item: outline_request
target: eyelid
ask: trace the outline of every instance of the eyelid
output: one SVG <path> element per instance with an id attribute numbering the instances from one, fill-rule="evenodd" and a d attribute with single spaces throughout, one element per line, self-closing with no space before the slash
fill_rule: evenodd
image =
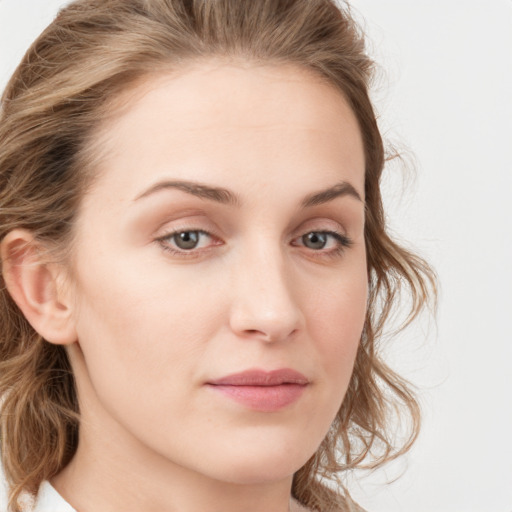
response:
<path id="1" fill-rule="evenodd" d="M 310 218 L 300 223 L 294 231 L 293 238 L 296 238 L 305 234 L 313 232 L 333 233 L 343 237 L 348 237 L 347 229 L 345 227 L 340 221 L 330 217 L 319 216 L 317 217 Z"/>
<path id="2" fill-rule="evenodd" d="M 178 211 L 166 213 L 162 212 L 158 214 L 158 223 L 153 233 L 153 237 L 160 236 L 160 232 L 169 232 L 179 230 L 200 230 L 202 229 L 207 231 L 214 229 L 208 215 L 204 211 L 195 209 L 181 209 Z"/>

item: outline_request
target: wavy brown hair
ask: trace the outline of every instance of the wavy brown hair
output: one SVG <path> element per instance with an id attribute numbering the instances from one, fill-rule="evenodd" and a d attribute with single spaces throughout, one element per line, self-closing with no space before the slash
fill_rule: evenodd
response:
<path id="1" fill-rule="evenodd" d="M 70 248 L 74 223 L 84 191 L 94 175 L 94 137 L 104 118 L 111 112 L 113 99 L 151 73 L 178 70 L 183 63 L 213 57 L 241 58 L 256 62 L 297 65 L 332 83 L 343 94 L 356 115 L 364 141 L 366 170 L 366 214 L 365 235 L 370 289 L 368 311 L 351 381 L 345 398 L 330 431 L 314 456 L 295 474 L 292 494 L 311 510 L 357 510 L 343 488 L 326 485 L 325 479 L 335 479 L 340 472 L 359 467 L 375 467 L 406 451 L 417 436 L 419 425 L 419 407 L 408 385 L 382 361 L 378 346 L 386 323 L 404 291 L 412 298 L 406 323 L 416 317 L 435 288 L 433 272 L 424 261 L 398 245 L 387 234 L 379 184 L 386 157 L 369 94 L 374 66 L 365 51 L 364 38 L 346 4 L 338 5 L 332 0 L 79 0 L 64 8 L 28 51 L 10 81 L 1 100 L 0 125 L 0 239 L 16 227 L 30 230 L 39 242 L 58 249 Z M 46 342 L 31 327 L 0 282 L 0 337 L 1 453 L 10 491 L 10 510 L 20 512 L 19 497 L 25 492 L 35 495 L 41 482 L 52 478 L 66 466 L 76 450 L 79 425 L 78 401 L 72 371 L 64 348 Z M 398 445 L 391 434 L 397 417 L 407 420 L 408 433 Z"/>

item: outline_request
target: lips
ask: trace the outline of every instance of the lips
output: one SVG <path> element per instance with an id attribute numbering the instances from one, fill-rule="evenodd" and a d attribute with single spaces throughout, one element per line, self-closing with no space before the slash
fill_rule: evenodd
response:
<path id="1" fill-rule="evenodd" d="M 285 368 L 268 372 L 256 369 L 233 374 L 208 382 L 207 386 L 212 390 L 250 409 L 262 412 L 274 412 L 289 406 L 298 400 L 309 384 L 309 380 L 302 374 L 292 369 Z"/>

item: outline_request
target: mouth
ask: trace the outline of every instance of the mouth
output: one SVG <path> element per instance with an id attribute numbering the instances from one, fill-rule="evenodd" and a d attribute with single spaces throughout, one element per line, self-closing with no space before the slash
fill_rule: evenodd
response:
<path id="1" fill-rule="evenodd" d="M 287 407 L 297 401 L 310 383 L 304 375 L 294 370 L 286 368 L 267 372 L 262 370 L 250 370 L 233 374 L 208 382 L 207 386 L 214 391 L 252 410 L 263 412 L 275 412 Z"/>

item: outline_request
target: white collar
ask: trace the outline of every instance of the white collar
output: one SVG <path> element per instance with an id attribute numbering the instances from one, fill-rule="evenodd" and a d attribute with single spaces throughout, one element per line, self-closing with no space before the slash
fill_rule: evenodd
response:
<path id="1" fill-rule="evenodd" d="M 44 481 L 40 486 L 33 512 L 76 512 L 60 495 L 48 481 Z"/>
<path id="2" fill-rule="evenodd" d="M 44 481 L 40 486 L 36 501 L 32 510 L 32 512 L 76 512 L 76 510 L 72 508 L 70 504 L 65 501 L 62 497 L 48 481 Z M 308 511 L 304 508 L 295 500 L 292 500 L 291 508 L 291 512 L 297 512 Z"/>

